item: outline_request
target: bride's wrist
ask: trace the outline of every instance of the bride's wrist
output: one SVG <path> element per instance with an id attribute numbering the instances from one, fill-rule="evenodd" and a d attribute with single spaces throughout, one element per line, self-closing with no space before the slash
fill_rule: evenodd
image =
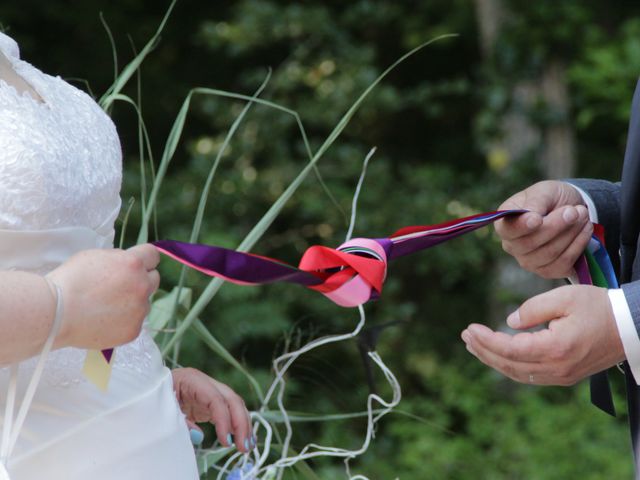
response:
<path id="1" fill-rule="evenodd" d="M 52 301 L 50 329 L 57 328 L 57 333 L 54 341 L 53 348 L 56 349 L 72 346 L 72 335 L 70 322 L 66 321 L 65 310 L 65 304 L 61 286 L 52 279 L 50 275 L 45 275 L 43 278 Z"/>

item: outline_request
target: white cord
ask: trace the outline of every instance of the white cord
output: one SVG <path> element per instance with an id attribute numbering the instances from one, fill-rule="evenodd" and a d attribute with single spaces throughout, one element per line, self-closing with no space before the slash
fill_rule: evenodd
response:
<path id="1" fill-rule="evenodd" d="M 13 423 L 16 394 L 18 367 L 18 363 L 10 365 L 10 380 L 7 395 L 7 402 L 5 408 L 5 412 L 2 435 L 2 441 L 0 451 L 0 464 L 6 465 L 8 459 L 9 453 L 8 453 L 12 429 Z"/>
<path id="2" fill-rule="evenodd" d="M 288 456 L 289 447 L 293 433 L 291 421 L 284 405 L 284 396 L 286 385 L 284 376 L 294 362 L 302 355 L 322 346 L 355 338 L 365 325 L 366 318 L 364 308 L 359 305 L 360 321 L 351 333 L 323 337 L 312 341 L 295 351 L 283 354 L 273 361 L 275 377 L 265 396 L 259 412 L 255 412 L 251 415 L 256 421 L 254 428 L 255 435 L 261 426 L 265 430 L 262 452 L 255 448 L 251 454 L 245 455 L 238 452 L 230 456 L 218 472 L 217 480 L 221 480 L 232 464 L 236 468 L 241 480 L 264 480 L 281 479 L 285 468 L 290 467 L 301 461 L 322 456 L 344 458 L 346 472 L 349 480 L 368 480 L 367 476 L 359 475 L 351 476 L 349 461 L 365 452 L 375 436 L 375 428 L 378 421 L 397 406 L 401 398 L 401 388 L 395 376 L 376 352 L 368 352 L 369 356 L 382 371 L 393 392 L 391 401 L 386 401 L 376 394 L 370 394 L 367 398 L 367 428 L 365 437 L 360 448 L 356 450 L 351 450 L 308 443 L 296 456 Z M 267 408 L 270 401 L 274 394 L 287 432 L 282 445 L 280 459 L 271 464 L 266 464 L 270 454 L 273 435 L 273 428 L 262 414 Z M 373 147 L 366 157 L 353 200 L 350 224 L 345 241 L 351 238 L 355 223 L 357 202 L 364 179 L 369 160 L 376 151 Z M 374 401 L 384 407 L 374 416 Z M 249 470 L 245 470 L 249 463 L 249 455 L 253 455 L 254 459 Z"/>
<path id="3" fill-rule="evenodd" d="M 253 418 L 257 420 L 254 430 L 258 430 L 261 426 L 265 431 L 262 453 L 255 449 L 253 453 L 254 461 L 250 470 L 245 471 L 241 468 L 246 464 L 248 456 L 237 453 L 229 457 L 218 473 L 217 479 L 222 480 L 232 464 L 241 472 L 239 478 L 245 480 L 281 478 L 285 468 L 290 467 L 297 463 L 311 458 L 323 456 L 343 458 L 349 480 L 369 480 L 364 475 L 351 476 L 348 462 L 366 451 L 375 435 L 375 424 L 399 403 L 401 398 L 401 389 L 398 381 L 376 352 L 369 352 L 369 356 L 382 371 L 393 392 L 392 400 L 386 401 L 376 394 L 370 394 L 367 399 L 367 431 L 361 447 L 357 451 L 308 443 L 296 456 L 288 456 L 288 451 L 293 431 L 283 400 L 286 383 L 284 376 L 288 369 L 301 355 L 321 346 L 353 338 L 362 330 L 366 319 L 364 308 L 359 306 L 360 320 L 356 327 L 351 333 L 324 337 L 311 342 L 295 351 L 284 354 L 273 361 L 275 378 L 267 393 L 260 412 L 252 413 Z M 266 409 L 277 388 L 278 392 L 276 398 L 287 432 L 282 447 L 282 453 L 277 461 L 271 464 L 266 464 L 271 448 L 273 428 L 261 414 Z M 385 407 L 374 416 L 374 401 Z"/>
<path id="4" fill-rule="evenodd" d="M 61 325 L 63 314 L 63 301 L 61 289 L 49 279 L 45 278 L 51 290 L 55 295 L 56 308 L 52 328 L 39 356 L 38 361 L 28 385 L 15 421 L 13 419 L 13 413 L 15 402 L 18 367 L 17 363 L 11 365 L 11 380 L 8 393 L 3 430 L 0 461 L 2 468 L 6 467 L 9 458 L 17 441 L 31 404 L 45 366 L 46 359 L 52 347 Z M 0 470 L 0 475 L 5 475 L 6 471 Z"/>
<path id="5" fill-rule="evenodd" d="M 357 206 L 360 193 L 366 174 L 368 164 L 373 155 L 375 154 L 377 147 L 373 147 L 369 152 L 365 158 L 362 169 L 356 188 L 352 201 L 352 207 L 349 227 L 346 235 L 345 242 L 351 239 L 355 225 L 356 216 L 357 212 Z"/>

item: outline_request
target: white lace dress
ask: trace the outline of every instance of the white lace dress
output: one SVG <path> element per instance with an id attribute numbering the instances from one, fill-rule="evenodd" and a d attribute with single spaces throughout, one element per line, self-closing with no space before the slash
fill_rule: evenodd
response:
<path id="1" fill-rule="evenodd" d="M 0 50 L 10 61 L 16 73 L 41 97 L 37 100 L 0 79 L 0 270 L 16 269 L 45 273 L 79 250 L 91 248 L 111 248 L 114 236 L 114 221 L 120 209 L 121 157 L 120 144 L 113 124 L 90 97 L 60 79 L 46 75 L 19 58 L 18 47 L 12 39 L 0 32 Z M 115 480 L 169 480 L 198 478 L 194 455 L 186 426 L 173 392 L 170 371 L 163 366 L 159 350 L 144 331 L 136 341 L 117 349 L 111 381 L 107 392 L 102 392 L 84 379 L 81 372 L 86 352 L 71 347 L 50 353 L 30 411 L 7 466 L 12 480 Z M 21 364 L 18 380 L 18 400 L 22 396 L 36 361 L 29 359 Z M 6 397 L 9 380 L 8 367 L 0 370 L 0 397 Z"/>

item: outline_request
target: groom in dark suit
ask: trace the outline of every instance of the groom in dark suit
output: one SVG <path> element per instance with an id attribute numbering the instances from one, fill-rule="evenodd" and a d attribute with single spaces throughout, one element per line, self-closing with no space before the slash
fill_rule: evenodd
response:
<path id="1" fill-rule="evenodd" d="M 520 208 L 531 211 L 521 216 L 500 221 L 496 226 L 505 251 L 515 257 L 523 268 L 547 278 L 565 278 L 574 275 L 573 266 L 589 242 L 593 230 L 592 221 L 604 225 L 606 232 L 606 247 L 621 284 L 621 289 L 606 289 L 590 286 L 569 286 L 561 287 L 531 298 L 507 318 L 507 324 L 518 330 L 549 323 L 547 328 L 533 332 L 508 335 L 477 324 L 470 325 L 462 334 L 468 350 L 486 364 L 518 382 L 546 385 L 571 385 L 587 376 L 597 374 L 592 380 L 592 395 L 600 406 L 609 411 L 614 407 L 603 390 L 609 386 L 599 373 L 623 361 L 627 385 L 630 424 L 635 455 L 638 459 L 638 433 L 640 418 L 638 391 L 640 375 L 640 256 L 637 251 L 640 240 L 640 81 L 634 95 L 621 183 L 598 180 L 543 181 L 514 195 L 501 205 L 499 209 Z"/>

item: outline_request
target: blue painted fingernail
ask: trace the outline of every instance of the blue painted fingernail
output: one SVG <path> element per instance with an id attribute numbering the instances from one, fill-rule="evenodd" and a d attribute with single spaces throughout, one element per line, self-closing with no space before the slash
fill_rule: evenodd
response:
<path id="1" fill-rule="evenodd" d="M 190 430 L 190 437 L 192 444 L 196 446 L 200 445 L 203 441 L 204 439 L 204 435 L 201 431 L 194 428 L 193 428 L 191 429 Z"/>
<path id="2" fill-rule="evenodd" d="M 226 438 L 228 447 L 229 446 L 233 446 L 233 442 L 232 435 L 229 433 L 228 433 Z"/>
<path id="3" fill-rule="evenodd" d="M 243 442 L 245 450 L 249 450 L 249 439 L 247 438 L 245 438 L 244 442 Z"/>

